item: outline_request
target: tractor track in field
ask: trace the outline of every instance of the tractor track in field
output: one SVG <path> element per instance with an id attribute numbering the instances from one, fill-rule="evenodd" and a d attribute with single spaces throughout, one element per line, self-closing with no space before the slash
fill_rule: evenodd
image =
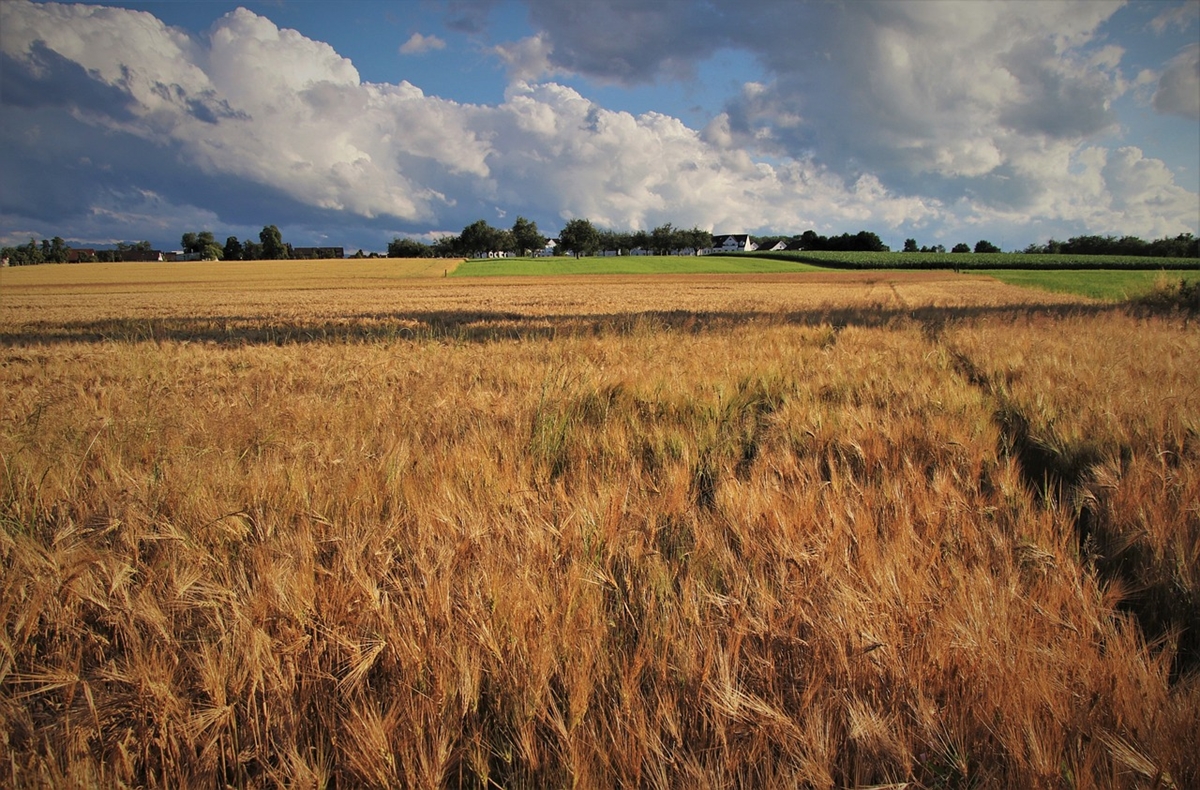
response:
<path id="1" fill-rule="evenodd" d="M 1093 445 L 1074 446 L 1050 437 L 1040 437 L 1023 405 L 1010 395 L 1002 379 L 981 369 L 966 353 L 946 343 L 940 325 L 926 328 L 927 337 L 947 351 L 957 372 L 972 386 L 980 390 L 992 405 L 992 419 L 1000 434 L 999 453 L 1016 461 L 1024 486 L 1040 500 L 1068 514 L 1082 561 L 1090 565 L 1103 584 L 1118 584 L 1134 592 L 1120 601 L 1115 610 L 1131 615 L 1138 623 L 1149 644 L 1179 633 L 1171 673 L 1174 682 L 1200 668 L 1200 602 L 1168 583 L 1170 556 L 1158 557 L 1140 534 L 1133 534 L 1102 516 L 1106 498 L 1114 495 L 1107 489 L 1094 485 L 1097 470 L 1108 459 Z"/>

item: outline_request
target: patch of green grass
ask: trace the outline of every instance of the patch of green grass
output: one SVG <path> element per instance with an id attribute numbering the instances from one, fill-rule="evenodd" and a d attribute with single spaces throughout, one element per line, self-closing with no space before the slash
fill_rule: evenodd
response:
<path id="1" fill-rule="evenodd" d="M 760 258 L 709 255 L 705 256 L 640 256 L 596 257 L 510 258 L 494 260 L 475 259 L 464 261 L 449 277 L 511 276 L 686 274 L 767 273 L 821 271 L 820 267 L 795 261 Z"/>
<path id="2" fill-rule="evenodd" d="M 1084 270 L 1080 271 L 1058 270 L 1007 270 L 978 270 L 971 273 L 989 276 L 1008 284 L 1056 292 L 1071 293 L 1108 301 L 1118 301 L 1143 296 L 1154 290 L 1156 283 L 1175 283 L 1181 280 L 1192 282 L 1200 281 L 1200 272 L 1181 272 L 1106 270 Z"/>
<path id="3" fill-rule="evenodd" d="M 791 251 L 762 253 L 748 253 L 743 255 L 754 258 L 767 257 L 805 262 L 813 265 L 853 269 L 955 269 L 976 271 L 985 269 L 1078 270 L 1114 269 L 1158 271 L 1162 269 L 1200 270 L 1200 260 L 1192 258 L 1164 258 L 1137 256 L 1097 255 L 1066 255 L 1011 253 L 919 253 L 885 252 Z"/>

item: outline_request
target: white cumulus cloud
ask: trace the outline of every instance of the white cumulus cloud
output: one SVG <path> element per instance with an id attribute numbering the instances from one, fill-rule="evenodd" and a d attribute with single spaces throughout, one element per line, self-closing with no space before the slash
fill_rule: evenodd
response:
<path id="1" fill-rule="evenodd" d="M 147 206 L 190 222 L 218 218 L 230 227 L 277 219 L 248 212 L 290 212 L 302 222 L 373 221 L 380 228 L 452 228 L 501 213 L 536 217 L 545 226 L 577 216 L 613 228 L 649 228 L 664 222 L 729 231 L 888 229 L 1041 221 L 1086 224 L 1100 232 L 1171 233 L 1195 229 L 1198 197 L 1176 183 L 1166 165 L 1131 146 L 1108 152 L 1090 140 L 1114 126 L 1110 103 L 1126 89 L 1118 72 L 1119 48 L 1091 45 L 1113 6 L 1103 3 L 861 3 L 799 7 L 767 0 L 716 0 L 700 5 L 639 0 L 605 4 L 528 0 L 536 35 L 489 50 L 507 67 L 512 83 L 497 105 L 466 104 L 427 94 L 411 82 L 368 83 L 339 51 L 241 7 L 222 17 L 203 35 L 192 36 L 142 11 L 4 0 L 0 44 L 5 80 L 0 144 L 9 171 L 0 187 L 0 216 L 13 227 L 44 226 L 68 214 L 93 231 L 105 220 L 147 228 Z M 568 75 L 619 83 L 691 78 L 697 64 L 724 46 L 749 49 L 759 57 L 767 79 L 746 84 L 702 130 L 665 114 L 617 112 L 592 102 L 578 89 L 546 80 Z M 1196 66 L 1181 54 L 1158 83 L 1164 111 L 1179 112 Z M 400 49 L 415 54 L 437 46 L 438 38 L 415 33 Z"/>
<path id="2" fill-rule="evenodd" d="M 399 53 L 406 55 L 417 55 L 432 51 L 445 49 L 447 43 L 435 35 L 426 36 L 419 33 L 413 33 L 399 48 Z"/>

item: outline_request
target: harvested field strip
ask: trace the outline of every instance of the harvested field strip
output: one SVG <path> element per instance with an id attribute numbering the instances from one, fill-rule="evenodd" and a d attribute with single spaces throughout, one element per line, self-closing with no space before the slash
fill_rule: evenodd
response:
<path id="1" fill-rule="evenodd" d="M 367 343 L 403 340 L 433 340 L 463 342 L 488 342 L 507 339 L 552 339 L 557 337 L 643 334 L 657 330 L 699 332 L 733 328 L 741 325 L 819 327 L 883 327 L 908 321 L 933 326 L 964 320 L 990 318 L 1002 320 L 1032 313 L 1053 317 L 1103 315 L 1117 310 L 1105 305 L 1051 304 L 1013 307 L 897 307 L 866 310 L 830 306 L 808 311 L 770 312 L 742 311 L 702 312 L 685 311 L 531 316 L 517 312 L 456 311 L 379 313 L 344 316 L 328 319 L 239 316 L 212 318 L 182 318 L 110 319 L 64 322 L 34 321 L 13 329 L 0 329 L 0 346 L 18 347 L 82 342 L 105 343 L 191 342 L 231 346 L 326 343 Z"/>
<path id="2" fill-rule="evenodd" d="M 545 317 L 606 316 L 661 312 L 724 313 L 735 314 L 887 312 L 895 316 L 910 308 L 1050 309 L 1096 303 L 1070 294 L 1051 294 L 944 272 L 842 272 L 791 274 L 614 277 L 510 278 L 423 278 L 371 281 L 369 286 L 352 274 L 356 261 L 323 268 L 324 275 L 310 279 L 295 276 L 293 265 L 262 263 L 259 280 L 244 282 L 236 277 L 201 288 L 189 284 L 202 275 L 193 263 L 164 265 L 160 280 L 142 283 L 140 264 L 121 264 L 114 283 L 88 286 L 88 265 L 9 268 L 0 272 L 0 332 L 11 333 L 25 327 L 79 326 L 88 322 L 209 319 L 297 325 L 439 313 L 518 316 L 534 320 Z M 30 274 L 27 269 L 50 269 L 56 276 Z"/>

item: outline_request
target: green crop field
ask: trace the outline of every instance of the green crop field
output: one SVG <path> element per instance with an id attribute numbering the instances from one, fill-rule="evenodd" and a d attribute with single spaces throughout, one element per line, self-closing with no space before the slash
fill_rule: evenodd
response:
<path id="1" fill-rule="evenodd" d="M 989 276 L 1008 284 L 1054 292 L 1077 294 L 1097 299 L 1116 301 L 1138 297 L 1149 293 L 1157 287 L 1184 281 L 1194 283 L 1200 281 L 1200 272 L 1196 271 L 1102 270 L 1030 270 L 995 269 L 973 271 L 973 273 Z"/>
<path id="2" fill-rule="evenodd" d="M 1166 258 L 1135 256 L 1069 255 L 1010 253 L 941 253 L 786 251 L 780 252 L 744 254 L 750 258 L 795 261 L 817 266 L 858 269 L 949 269 L 978 270 L 1015 269 L 1038 270 L 1047 269 L 1070 270 L 1185 270 L 1200 271 L 1200 259 L 1188 258 Z"/>
<path id="3" fill-rule="evenodd" d="M 968 254 L 796 252 L 784 253 L 695 256 L 657 256 L 518 258 L 491 260 L 466 260 L 448 275 L 454 277 L 597 275 L 713 274 L 803 272 L 827 272 L 832 269 L 885 270 L 957 268 L 975 274 L 990 276 L 1008 284 L 1111 301 L 1140 297 L 1160 286 L 1183 280 L 1194 282 L 1200 280 L 1200 266 L 1188 259 L 1100 256 L 1029 255 L 1012 253 Z"/>
<path id="4" fill-rule="evenodd" d="M 466 277 L 489 276 L 550 276 L 580 274 L 587 275 L 692 274 L 769 273 L 808 271 L 819 271 L 820 267 L 797 261 L 762 258 L 709 255 L 711 256 L 650 256 L 522 258 L 494 259 L 474 259 L 465 261 L 449 276 Z"/>

